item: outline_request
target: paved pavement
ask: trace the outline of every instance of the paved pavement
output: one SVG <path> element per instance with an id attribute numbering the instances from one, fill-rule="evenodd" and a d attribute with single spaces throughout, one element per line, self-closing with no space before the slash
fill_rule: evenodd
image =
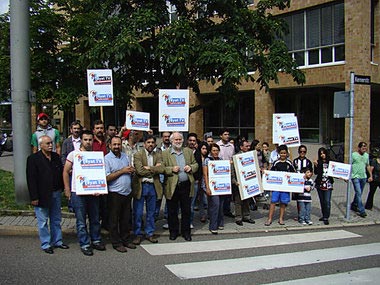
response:
<path id="1" fill-rule="evenodd" d="M 312 196 L 313 200 L 311 217 L 314 224 L 310 226 L 302 226 L 295 219 L 297 211 L 295 201 L 292 201 L 286 209 L 285 220 L 285 225 L 279 225 L 277 222 L 279 209 L 277 207 L 273 224 L 268 227 L 264 225 L 268 215 L 268 210 L 263 209 L 264 202 L 259 202 L 257 211 L 251 211 L 251 217 L 257 222 L 254 224 L 245 223 L 241 226 L 236 225 L 233 218 L 225 217 L 225 226 L 224 230 L 219 231 L 219 234 L 228 233 L 240 233 L 264 231 L 282 231 L 311 229 L 320 229 L 380 224 L 380 195 L 375 196 L 374 206 L 373 210 L 367 212 L 368 216 L 365 218 L 358 217 L 354 212 L 350 211 L 350 220 L 345 219 L 346 211 L 346 200 L 347 186 L 346 182 L 336 179 L 332 196 L 332 204 L 330 221 L 330 225 L 325 225 L 318 220 L 321 214 L 317 192 L 313 191 Z M 0 234 L 33 234 L 37 233 L 37 223 L 33 212 L 23 211 L 8 211 L 5 209 L 0 209 Z M 65 234 L 75 234 L 75 219 L 72 213 L 68 213 L 63 209 L 62 229 Z M 208 224 L 200 222 L 199 212 L 195 212 L 193 235 L 210 234 L 208 230 Z M 0 159 L 0 169 L 9 171 L 13 171 L 13 157 L 11 153 L 5 153 Z M 162 217 L 162 212 L 161 217 L 156 224 L 156 233 L 163 236 L 169 235 L 168 230 L 164 230 L 162 227 L 166 222 Z M 363 194 L 363 199 L 365 202 L 368 192 L 368 183 Z M 352 187 L 350 201 L 353 196 L 353 189 Z"/>

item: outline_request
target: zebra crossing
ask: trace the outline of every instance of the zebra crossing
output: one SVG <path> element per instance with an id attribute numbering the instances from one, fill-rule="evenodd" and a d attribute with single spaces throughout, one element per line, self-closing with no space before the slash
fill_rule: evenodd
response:
<path id="1" fill-rule="evenodd" d="M 206 278 L 218 276 L 224 276 L 233 274 L 259 272 L 279 268 L 291 268 L 299 266 L 316 264 L 334 261 L 339 261 L 380 255 L 380 243 L 370 243 L 330 248 L 326 248 L 303 251 L 238 258 L 221 259 L 204 261 L 173 263 L 168 262 L 165 266 L 169 271 L 180 279 L 189 279 Z M 300 233 L 259 237 L 242 238 L 223 240 L 215 240 L 174 243 L 166 243 L 152 245 L 148 244 L 142 246 L 146 252 L 153 256 L 165 256 L 195 253 L 223 251 L 241 249 L 247 249 L 265 247 L 274 247 L 284 245 L 295 245 L 307 242 L 307 243 L 361 238 L 363 236 L 344 230 L 331 230 L 331 231 Z M 343 273 L 335 274 L 329 278 L 325 276 L 315 277 L 281 283 L 276 284 L 307 284 L 350 284 L 350 280 L 356 280 L 355 284 L 359 284 L 357 281 L 360 280 L 360 284 L 368 284 L 365 282 L 377 280 L 380 276 L 380 268 L 375 268 L 365 270 L 359 270 L 347 273 Z"/>

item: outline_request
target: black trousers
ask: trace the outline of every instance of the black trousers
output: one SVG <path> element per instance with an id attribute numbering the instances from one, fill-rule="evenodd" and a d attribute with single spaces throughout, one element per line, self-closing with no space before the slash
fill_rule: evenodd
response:
<path id="1" fill-rule="evenodd" d="M 178 184 L 171 199 L 167 200 L 168 212 L 168 223 L 169 227 L 170 235 L 177 235 L 181 232 L 183 236 L 190 236 L 191 232 L 190 225 L 191 201 L 190 192 L 190 188 L 191 184 L 189 180 Z M 181 212 L 181 231 L 179 229 L 178 209 L 180 206 Z"/>
<path id="2" fill-rule="evenodd" d="M 108 197 L 109 229 L 111 243 L 115 247 L 119 246 L 128 241 L 130 234 L 130 226 L 131 204 L 131 194 L 127 196 L 112 192 L 109 192 Z"/>

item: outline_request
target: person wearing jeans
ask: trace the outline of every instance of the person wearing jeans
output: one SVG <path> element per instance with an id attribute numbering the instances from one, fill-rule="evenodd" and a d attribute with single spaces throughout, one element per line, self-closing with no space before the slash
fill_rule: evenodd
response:
<path id="1" fill-rule="evenodd" d="M 139 245 L 142 240 L 142 225 L 144 202 L 146 203 L 146 221 L 144 229 L 145 229 L 145 239 L 152 243 L 156 243 L 159 241 L 153 236 L 155 229 L 155 214 L 157 197 L 162 200 L 162 185 L 160 181 L 160 174 L 164 172 L 164 168 L 162 165 L 161 153 L 154 152 L 156 145 L 156 139 L 151 135 L 146 135 L 144 143 L 144 148 L 138 151 L 134 156 L 135 174 L 133 178 L 134 199 L 133 202 L 134 224 L 134 233 L 135 237 L 133 241 L 134 245 Z"/>
<path id="2" fill-rule="evenodd" d="M 102 243 L 100 231 L 101 229 L 99 215 L 99 195 L 76 195 L 76 180 L 69 177 L 76 177 L 75 172 L 74 163 L 80 163 L 79 161 L 74 159 L 75 154 L 85 155 L 85 153 L 83 152 L 92 151 L 93 140 L 94 136 L 92 132 L 88 130 L 84 130 L 80 136 L 81 141 L 80 152 L 73 151 L 68 154 L 63 171 L 63 178 L 65 189 L 65 195 L 72 203 L 75 212 L 77 235 L 81 250 L 84 255 L 89 256 L 93 256 L 93 249 L 101 251 L 106 250 L 105 245 Z M 86 222 L 86 216 L 88 216 L 90 224 L 89 229 L 90 233 L 88 233 Z"/>
<path id="3" fill-rule="evenodd" d="M 369 156 L 367 152 L 367 144 L 364 142 L 360 142 L 358 145 L 358 151 L 352 154 L 352 171 L 351 175 L 352 181 L 354 188 L 355 193 L 354 198 L 351 204 L 351 210 L 357 212 L 359 216 L 365 218 L 367 215 L 365 211 L 364 206 L 362 200 L 362 194 L 364 190 L 365 185 L 367 181 L 367 176 L 366 169 L 369 174 L 368 182 L 372 182 L 372 173 L 371 168 L 369 164 Z"/>
<path id="4" fill-rule="evenodd" d="M 31 203 L 34 207 L 38 223 L 39 236 L 42 250 L 50 255 L 54 253 L 53 248 L 57 248 L 68 249 L 69 247 L 62 242 L 61 219 L 61 193 L 63 188 L 62 171 L 62 166 L 60 156 L 51 150 L 53 149 L 52 139 L 47 135 L 39 137 L 38 142 L 40 150 L 36 153 L 29 156 L 27 160 L 27 166 L 26 170 L 27 182 Z M 49 228 L 49 218 L 50 220 L 50 231 Z"/>

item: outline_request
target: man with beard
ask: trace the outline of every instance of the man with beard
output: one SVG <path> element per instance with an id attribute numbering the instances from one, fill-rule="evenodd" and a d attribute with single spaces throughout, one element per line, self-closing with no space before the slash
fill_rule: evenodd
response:
<path id="1" fill-rule="evenodd" d="M 67 157 L 63 172 L 63 177 L 65 189 L 65 195 L 72 203 L 76 218 L 76 226 L 77 234 L 82 253 L 87 256 L 93 256 L 93 249 L 102 251 L 107 250 L 101 240 L 99 216 L 99 195 L 76 195 L 76 187 L 75 178 L 71 181 L 70 176 L 75 177 L 75 174 L 73 164 L 79 162 L 74 160 L 74 155 L 75 151 L 71 151 Z M 92 151 L 93 139 L 93 133 L 88 130 L 84 130 L 81 134 L 81 143 L 80 152 Z M 87 215 L 89 220 L 89 229 L 90 233 L 88 233 L 86 222 Z"/>
<path id="2" fill-rule="evenodd" d="M 105 156 L 106 172 L 106 177 L 108 185 L 109 194 L 108 195 L 109 223 L 109 229 L 111 242 L 115 250 L 122 253 L 128 252 L 127 251 L 126 247 L 134 249 L 137 247 L 129 242 L 130 223 L 131 201 L 132 197 L 131 176 L 134 171 L 134 167 L 130 163 L 129 159 L 126 154 L 122 152 L 122 142 L 120 137 L 116 136 L 110 140 L 110 152 Z"/>
<path id="3" fill-rule="evenodd" d="M 164 169 L 161 163 L 162 163 L 161 153 L 154 152 L 156 145 L 156 139 L 151 135 L 147 135 L 145 138 L 144 147 L 134 155 L 134 162 L 136 174 L 133 178 L 134 199 L 133 201 L 134 223 L 134 233 L 136 237 L 133 242 L 135 245 L 139 245 L 142 240 L 142 225 L 144 201 L 146 205 L 145 239 L 153 243 L 158 243 L 157 239 L 153 236 L 155 229 L 155 221 L 154 217 L 157 197 L 161 199 L 162 197 L 162 186 L 160 182 L 159 174 L 164 172 Z"/>
<path id="4" fill-rule="evenodd" d="M 171 147 L 162 153 L 164 168 L 165 166 L 165 196 L 167 200 L 168 210 L 168 220 L 170 235 L 170 240 L 175 240 L 179 234 L 179 229 L 178 208 L 181 207 L 181 233 L 186 241 L 191 241 L 190 217 L 191 207 L 191 198 L 194 194 L 194 178 L 193 174 L 198 170 L 198 164 L 195 159 L 193 152 L 188 148 L 183 148 L 183 134 L 175 131 L 170 137 Z"/>
<path id="5" fill-rule="evenodd" d="M 93 147 L 93 151 L 102 151 L 105 156 L 107 154 L 106 141 L 104 133 L 104 125 L 103 121 L 99 120 L 95 120 L 93 124 L 93 132 L 94 136 Z"/>
<path id="6" fill-rule="evenodd" d="M 71 135 L 67 138 L 64 141 L 62 145 L 61 158 L 63 166 L 64 165 L 66 161 L 67 156 L 70 152 L 75 150 L 79 152 L 80 144 L 81 144 L 80 137 L 80 132 L 82 131 L 82 127 L 79 121 L 73 121 L 70 126 L 70 131 Z"/>

